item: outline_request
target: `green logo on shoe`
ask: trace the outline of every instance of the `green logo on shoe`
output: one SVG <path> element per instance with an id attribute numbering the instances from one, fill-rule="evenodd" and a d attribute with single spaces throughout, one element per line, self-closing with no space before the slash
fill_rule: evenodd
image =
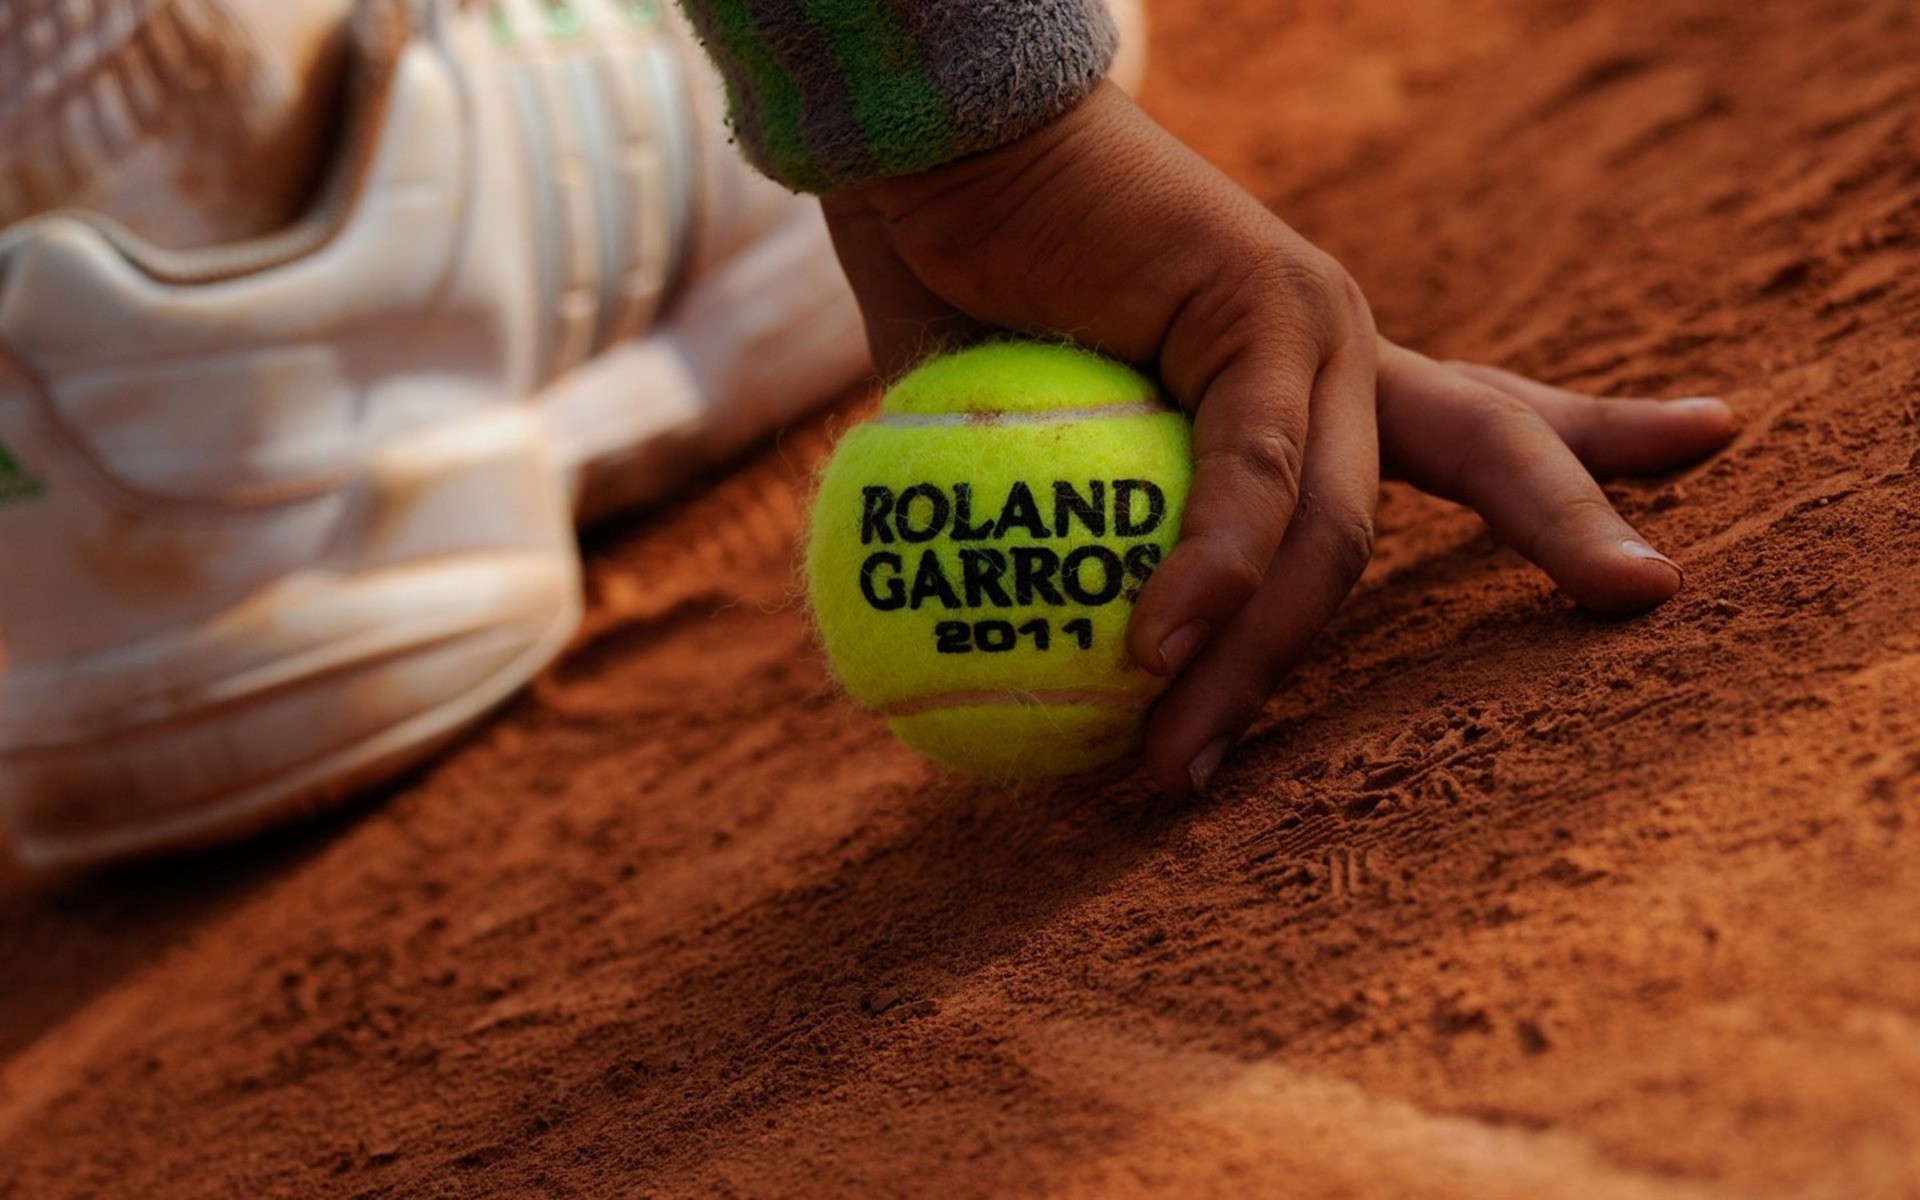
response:
<path id="1" fill-rule="evenodd" d="M 631 24 L 644 28 L 656 28 L 664 23 L 660 0 L 628 0 L 623 9 L 624 14 Z"/>
<path id="2" fill-rule="evenodd" d="M 588 29 L 586 18 L 577 6 L 577 0 L 544 0 L 540 9 L 545 36 L 551 41 L 567 41 L 583 35 Z M 623 17 L 628 25 L 641 29 L 656 30 L 664 23 L 662 0 L 621 0 L 615 11 Z M 505 48 L 516 49 L 522 42 L 522 32 L 506 6 L 497 2 L 490 6 L 491 25 L 496 41 Z"/>
<path id="3" fill-rule="evenodd" d="M 0 507 L 38 498 L 46 492 L 46 486 L 43 481 L 27 472 L 19 463 L 4 444 L 0 442 Z"/>

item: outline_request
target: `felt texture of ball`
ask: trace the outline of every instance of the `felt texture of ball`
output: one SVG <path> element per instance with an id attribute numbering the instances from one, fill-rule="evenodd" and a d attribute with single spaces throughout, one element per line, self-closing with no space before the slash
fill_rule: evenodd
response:
<path id="1" fill-rule="evenodd" d="M 843 437 L 823 473 L 808 535 L 806 573 L 813 610 L 831 663 L 851 696 L 886 716 L 899 739 L 947 765 L 1002 779 L 1078 773 L 1122 759 L 1139 749 L 1147 710 L 1165 682 L 1131 663 L 1125 642 L 1140 589 L 1176 539 L 1192 472 L 1190 425 L 1150 379 L 1126 366 L 1072 346 L 1003 340 L 931 361 L 890 388 L 876 417 Z"/>

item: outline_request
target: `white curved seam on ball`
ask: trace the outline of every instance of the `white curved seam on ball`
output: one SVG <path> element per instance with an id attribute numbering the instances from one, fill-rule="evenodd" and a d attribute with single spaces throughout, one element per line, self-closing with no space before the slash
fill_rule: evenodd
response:
<path id="1" fill-rule="evenodd" d="M 1091 707 L 1130 712 L 1144 708 L 1145 698 L 1133 694 L 1093 689 L 1057 688 L 1014 692 L 985 689 L 942 693 L 900 701 L 879 707 L 878 711 L 886 717 L 907 717 L 945 709 L 977 707 L 1026 708 L 1065 706 Z"/>
<path id="2" fill-rule="evenodd" d="M 909 413 L 881 413 L 874 420 L 874 424 L 905 428 L 987 426 L 1032 426 L 1076 423 L 1081 421 L 1171 414 L 1175 409 L 1154 402 L 1138 402 L 1029 412 L 977 411 L 929 414 Z"/>

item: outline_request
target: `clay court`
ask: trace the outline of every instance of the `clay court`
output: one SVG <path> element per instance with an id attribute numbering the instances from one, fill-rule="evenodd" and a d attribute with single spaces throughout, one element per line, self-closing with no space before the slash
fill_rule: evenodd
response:
<path id="1" fill-rule="evenodd" d="M 1920 12 L 1907 0 L 1161 0 L 1146 105 L 1354 271 L 1395 339 L 1603 394 L 1725 395 L 1745 422 L 1728 452 L 1682 475 L 1609 484 L 1624 513 L 1686 568 L 1683 595 L 1644 619 L 1584 616 L 1462 511 L 1390 489 L 1376 565 L 1202 802 L 1163 802 L 1132 781 L 1006 789 L 939 773 L 835 693 L 795 592 L 794 551 L 812 471 L 866 398 L 788 434 L 684 502 L 589 536 L 590 623 L 564 663 L 448 758 L 384 795 L 262 842 L 91 878 L 43 879 L 0 867 L 0 1196 L 678 1195 L 1765 1196 L 1920 1196 Z"/>

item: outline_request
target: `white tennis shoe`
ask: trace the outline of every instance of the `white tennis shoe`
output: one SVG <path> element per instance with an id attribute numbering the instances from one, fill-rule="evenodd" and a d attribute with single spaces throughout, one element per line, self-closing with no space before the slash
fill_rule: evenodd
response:
<path id="1" fill-rule="evenodd" d="M 352 113 L 325 193 L 298 226 L 265 240 L 205 251 L 166 252 L 85 213 L 49 213 L 0 232 L 0 810 L 13 853 L 40 866 L 95 863 L 236 836 L 343 797 L 430 755 L 545 666 L 569 639 L 581 611 L 575 516 L 651 498 L 829 396 L 869 369 L 859 321 L 815 205 L 749 173 L 727 143 L 718 90 L 697 50 L 653 0 L 374 0 L 358 13 Z"/>

